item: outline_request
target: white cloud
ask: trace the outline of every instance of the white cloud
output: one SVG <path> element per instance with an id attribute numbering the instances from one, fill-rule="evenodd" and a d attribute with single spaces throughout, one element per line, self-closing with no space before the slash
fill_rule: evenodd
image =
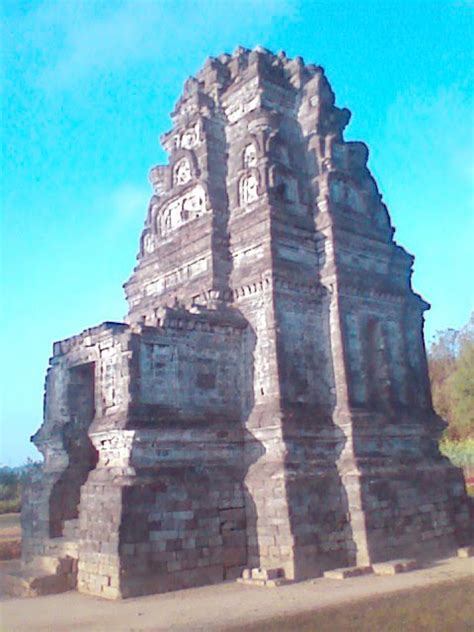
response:
<path id="1" fill-rule="evenodd" d="M 82 80 L 90 75 L 114 72 L 128 65 L 145 60 L 173 64 L 180 52 L 192 49 L 202 50 L 204 55 L 212 53 L 212 47 L 225 40 L 232 41 L 233 46 L 246 43 L 246 38 L 267 32 L 273 20 L 284 17 L 288 21 L 295 17 L 298 10 L 294 0 L 240 0 L 236 4 L 225 0 L 204 1 L 186 0 L 116 0 L 111 3 L 69 1 L 59 2 L 49 0 L 41 4 L 24 19 L 23 23 L 14 25 L 20 38 L 11 36 L 11 46 L 16 48 L 18 55 L 27 55 L 34 58 L 31 69 L 36 85 L 45 88 L 69 88 L 79 85 Z"/>
<path id="2" fill-rule="evenodd" d="M 64 45 L 55 59 L 45 67 L 40 77 L 41 82 L 47 84 L 54 82 L 63 86 L 79 81 L 87 74 L 105 70 L 112 71 L 132 59 L 146 58 L 150 55 L 157 37 L 160 37 L 158 5 L 152 4 L 149 12 L 147 3 L 127 3 L 104 15 L 97 15 L 93 4 L 81 11 L 74 20 L 65 19 L 62 23 Z"/>

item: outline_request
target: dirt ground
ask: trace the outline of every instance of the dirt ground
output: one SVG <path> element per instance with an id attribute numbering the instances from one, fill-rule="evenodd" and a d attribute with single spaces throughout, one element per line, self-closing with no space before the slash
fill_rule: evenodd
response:
<path id="1" fill-rule="evenodd" d="M 474 576 L 474 558 L 463 559 L 451 558 L 436 562 L 429 567 L 394 576 L 364 576 L 341 581 L 322 578 L 276 588 L 262 588 L 243 585 L 234 582 L 117 602 L 98 599 L 74 592 L 23 600 L 3 597 L 0 602 L 0 632 L 106 632 L 222 632 L 240 626 L 259 632 L 269 619 L 282 617 L 289 619 L 323 608 L 421 587 L 431 586 L 451 580 L 460 580 Z"/>
<path id="2" fill-rule="evenodd" d="M 370 597 L 333 606 L 325 607 L 287 617 L 275 617 L 255 625 L 240 625 L 225 632 L 267 632 L 457 632 L 473 632 L 474 618 L 474 600 L 469 596 L 474 595 L 474 577 L 443 582 L 426 586 Z"/>

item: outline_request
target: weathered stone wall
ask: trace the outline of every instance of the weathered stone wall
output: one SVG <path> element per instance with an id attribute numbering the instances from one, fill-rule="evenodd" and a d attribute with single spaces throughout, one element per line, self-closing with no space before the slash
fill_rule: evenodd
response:
<path id="1" fill-rule="evenodd" d="M 80 335 L 55 344 L 46 379 L 43 425 L 32 439 L 45 458 L 41 476 L 36 478 L 28 491 L 24 509 L 22 513 L 23 539 L 23 555 L 25 559 L 57 549 L 58 542 L 50 540 L 63 537 L 67 523 L 78 519 L 81 489 L 97 461 L 97 453 L 91 441 L 92 422 L 96 424 L 98 419 L 106 419 L 111 426 L 127 411 L 129 390 L 126 352 L 126 324 L 105 323 L 97 328 L 87 330 Z"/>
<path id="2" fill-rule="evenodd" d="M 194 314 L 178 309 L 163 312 L 159 327 L 134 327 L 128 336 L 128 369 L 134 388 L 130 390 L 128 407 L 121 429 L 110 427 L 106 420 L 96 420 L 90 436 L 99 453 L 99 462 L 82 488 L 81 507 L 78 587 L 82 591 L 109 597 L 128 596 L 236 578 L 247 563 L 246 514 L 244 499 L 244 452 L 245 431 L 241 422 L 240 397 L 247 379 L 241 360 L 245 322 L 236 314 L 220 314 L 219 319 L 201 310 Z"/>

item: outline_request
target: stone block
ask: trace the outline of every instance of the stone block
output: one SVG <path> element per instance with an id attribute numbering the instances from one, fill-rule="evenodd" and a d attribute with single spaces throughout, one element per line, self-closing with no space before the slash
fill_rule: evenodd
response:
<path id="1" fill-rule="evenodd" d="M 244 568 L 242 572 L 242 579 L 247 580 L 251 579 L 252 575 L 252 570 L 248 568 Z"/>
<path id="2" fill-rule="evenodd" d="M 245 585 L 261 587 L 274 588 L 288 584 L 292 582 L 284 577 L 284 572 L 282 568 L 272 569 L 265 569 L 258 568 L 254 569 L 244 569 L 242 572 L 242 576 L 237 579 L 237 582 Z"/>
<path id="3" fill-rule="evenodd" d="M 375 574 L 380 575 L 392 575 L 413 570 L 415 570 L 418 566 L 416 559 L 399 559 L 385 562 L 378 563 L 372 564 L 372 569 Z"/>
<path id="4" fill-rule="evenodd" d="M 372 570 L 371 566 L 355 566 L 351 567 L 347 567 L 329 570 L 324 572 L 324 577 L 330 579 L 334 579 L 341 580 L 364 575 L 371 574 Z"/>
<path id="5" fill-rule="evenodd" d="M 468 546 L 462 547 L 457 550 L 457 556 L 461 558 L 466 558 L 473 557 L 474 555 L 474 545 L 470 545 Z"/>
<path id="6" fill-rule="evenodd" d="M 254 568 L 251 572 L 252 579 L 265 580 L 271 580 L 283 577 L 284 573 L 282 568 L 273 568 L 269 569 L 265 568 Z"/>

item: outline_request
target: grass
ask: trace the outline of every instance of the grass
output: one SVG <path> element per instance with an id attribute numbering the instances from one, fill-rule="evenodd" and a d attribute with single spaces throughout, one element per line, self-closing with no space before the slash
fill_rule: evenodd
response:
<path id="1" fill-rule="evenodd" d="M 10 513 L 6 514 L 0 515 L 0 560 L 9 560 L 18 558 L 21 554 L 21 535 L 20 518 L 19 514 Z"/>
<path id="2" fill-rule="evenodd" d="M 21 501 L 20 497 L 16 497 L 18 498 L 0 500 L 0 514 L 16 513 L 21 510 Z"/>
<path id="3" fill-rule="evenodd" d="M 26 464 L 16 467 L 0 466 L 0 515 L 10 513 L 21 511 L 21 493 L 23 485 L 27 482 L 29 476 L 34 474 L 41 467 L 40 463 L 29 460 Z"/>
<path id="4" fill-rule="evenodd" d="M 431 586 L 404 591 L 389 595 L 362 600 L 298 615 L 293 617 L 283 617 L 238 627 L 228 628 L 227 632 L 388 632 L 472 632 L 474 628 L 474 578 L 457 580 Z"/>

